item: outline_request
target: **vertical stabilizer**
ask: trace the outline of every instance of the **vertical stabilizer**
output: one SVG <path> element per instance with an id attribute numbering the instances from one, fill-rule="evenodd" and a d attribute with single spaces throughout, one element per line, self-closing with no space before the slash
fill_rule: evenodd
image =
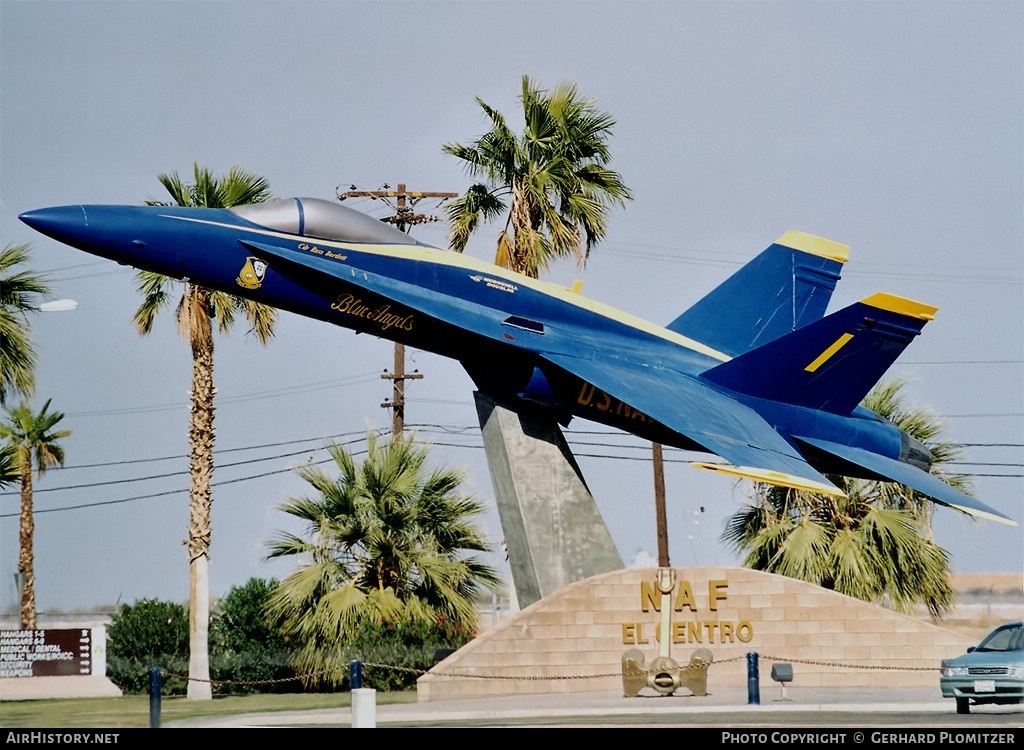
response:
<path id="1" fill-rule="evenodd" d="M 920 302 L 884 293 L 878 293 L 758 348 L 704 372 L 702 378 L 749 396 L 846 415 L 856 407 L 934 315 L 937 308 Z"/>
<path id="2" fill-rule="evenodd" d="M 848 246 L 800 232 L 791 230 L 668 325 L 668 329 L 698 341 L 731 356 L 736 356 L 771 341 L 823 316 L 849 253 Z"/>

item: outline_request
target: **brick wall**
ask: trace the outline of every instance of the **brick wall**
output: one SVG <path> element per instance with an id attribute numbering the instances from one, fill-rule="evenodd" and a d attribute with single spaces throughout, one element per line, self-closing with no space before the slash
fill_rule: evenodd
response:
<path id="1" fill-rule="evenodd" d="M 767 680 L 774 660 L 793 664 L 794 685 L 835 687 L 936 687 L 940 660 L 963 653 L 976 638 L 789 578 L 739 567 L 674 568 L 670 657 L 683 667 L 699 647 L 710 651 L 714 660 L 708 670 L 708 688 L 747 685 L 747 653 L 757 653 L 762 682 Z M 444 700 L 518 694 L 622 690 L 622 657 L 627 650 L 640 649 L 647 665 L 661 653 L 656 633 L 661 621 L 661 597 L 655 587 L 657 569 L 630 568 L 604 574 L 568 585 L 486 631 L 418 680 L 419 701 Z"/>

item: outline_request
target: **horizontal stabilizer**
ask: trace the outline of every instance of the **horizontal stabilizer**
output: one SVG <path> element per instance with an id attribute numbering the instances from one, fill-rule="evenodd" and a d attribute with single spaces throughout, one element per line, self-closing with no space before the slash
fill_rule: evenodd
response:
<path id="1" fill-rule="evenodd" d="M 823 316 L 849 253 L 849 247 L 832 241 L 791 230 L 668 325 L 668 329 L 709 346 L 730 356 L 736 356 L 764 344 Z"/>
<path id="2" fill-rule="evenodd" d="M 1017 527 L 1017 522 L 989 506 L 944 482 L 938 477 L 910 464 L 862 449 L 813 438 L 795 437 L 801 442 L 861 467 L 883 479 L 903 484 L 939 503 L 975 517 L 982 518 Z"/>
<path id="3" fill-rule="evenodd" d="M 749 352 L 704 372 L 702 378 L 746 395 L 844 415 L 849 415 L 933 316 L 937 308 L 926 304 L 884 293 L 878 293 Z"/>
<path id="4" fill-rule="evenodd" d="M 818 488 L 832 486 L 826 477 L 811 466 L 794 446 L 753 410 L 731 397 L 678 372 L 655 366 L 638 369 L 614 357 L 599 360 L 546 352 L 545 358 L 640 412 L 692 441 L 737 467 L 747 467 L 748 473 L 758 469 L 768 475 L 811 483 Z"/>

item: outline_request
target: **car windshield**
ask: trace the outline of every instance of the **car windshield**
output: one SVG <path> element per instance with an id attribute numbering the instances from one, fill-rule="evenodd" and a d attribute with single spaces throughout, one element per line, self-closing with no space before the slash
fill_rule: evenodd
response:
<path id="1" fill-rule="evenodd" d="M 1024 650 L 1024 624 L 1017 623 L 999 628 L 986 637 L 977 648 L 976 651 L 1001 652 Z"/>
<path id="2" fill-rule="evenodd" d="M 311 198 L 288 198 L 262 203 L 245 205 L 228 209 L 234 214 L 261 226 L 307 237 L 342 241 L 417 245 L 414 238 L 394 227 L 359 211 L 323 199 Z"/>

